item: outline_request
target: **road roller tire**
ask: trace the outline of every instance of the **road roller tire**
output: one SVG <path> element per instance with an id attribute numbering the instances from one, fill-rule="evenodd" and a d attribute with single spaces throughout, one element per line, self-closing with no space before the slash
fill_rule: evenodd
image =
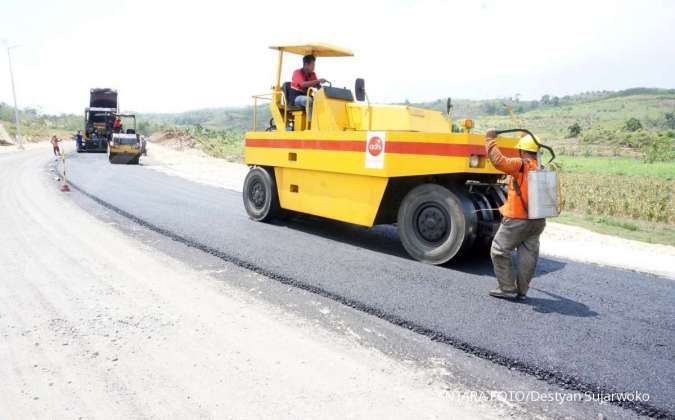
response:
<path id="1" fill-rule="evenodd" d="M 470 225 L 461 196 L 440 185 L 434 184 L 422 184 L 411 190 L 403 199 L 398 211 L 397 223 L 400 238 L 404 247 L 411 257 L 422 262 L 435 265 L 442 264 L 450 260 L 468 246 Z"/>
<path id="2" fill-rule="evenodd" d="M 115 160 L 115 154 L 111 153 L 109 153 L 108 156 L 109 162 L 112 164 L 118 163 Z"/>
<path id="3" fill-rule="evenodd" d="M 243 199 L 245 208 L 247 213 L 253 220 L 260 221 L 269 221 L 279 216 L 280 212 L 279 200 L 275 181 L 270 171 L 260 167 L 252 167 L 244 180 L 243 193 Z"/>

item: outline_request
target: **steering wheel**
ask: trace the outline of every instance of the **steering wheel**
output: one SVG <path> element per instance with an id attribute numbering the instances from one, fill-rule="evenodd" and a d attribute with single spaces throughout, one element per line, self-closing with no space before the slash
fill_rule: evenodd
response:
<path id="1" fill-rule="evenodd" d="M 321 84 L 322 88 L 323 86 L 332 87 L 332 83 L 330 81 L 326 80 L 325 82 Z"/>

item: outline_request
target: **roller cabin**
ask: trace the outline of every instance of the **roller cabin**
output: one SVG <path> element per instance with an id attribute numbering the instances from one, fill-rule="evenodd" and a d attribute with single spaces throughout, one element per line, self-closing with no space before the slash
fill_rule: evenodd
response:
<path id="1" fill-rule="evenodd" d="M 307 94 L 313 98 L 313 110 L 287 103 L 289 85 L 280 79 L 284 54 L 311 55 L 318 57 L 350 57 L 352 51 L 324 44 L 271 46 L 278 54 L 276 80 L 269 94 L 254 96 L 254 130 L 245 133 L 245 163 L 251 167 L 243 186 L 243 200 L 247 212 L 253 220 L 268 221 L 286 212 L 303 213 L 368 227 L 380 224 L 396 224 L 404 248 L 414 259 L 431 264 L 443 264 L 461 253 L 482 252 L 490 242 L 501 220 L 498 208 L 506 200 L 502 173 L 493 167 L 486 155 L 484 136 L 472 133 L 472 120 L 461 121 L 459 132 L 454 132 L 449 100 L 447 113 L 401 105 L 378 105 L 369 103 L 362 78 L 356 80 L 354 92 L 349 89 L 334 87 L 328 82 L 319 88 L 309 88 Z M 268 100 L 272 117 L 265 131 L 257 131 L 257 104 Z M 499 137 L 498 144 L 505 154 L 517 157 L 516 138 Z"/>

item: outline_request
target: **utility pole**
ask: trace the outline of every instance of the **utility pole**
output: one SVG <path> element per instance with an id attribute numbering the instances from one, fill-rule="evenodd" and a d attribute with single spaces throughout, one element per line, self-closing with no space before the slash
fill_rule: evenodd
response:
<path id="1" fill-rule="evenodd" d="M 10 51 L 14 48 L 18 47 L 18 44 L 13 46 L 7 46 L 7 52 L 9 64 L 9 69 L 13 96 L 15 113 L 16 137 L 17 144 L 19 149 L 23 149 L 23 142 L 21 134 L 20 124 L 19 111 L 16 97 L 15 84 L 13 75 L 13 71 Z"/>

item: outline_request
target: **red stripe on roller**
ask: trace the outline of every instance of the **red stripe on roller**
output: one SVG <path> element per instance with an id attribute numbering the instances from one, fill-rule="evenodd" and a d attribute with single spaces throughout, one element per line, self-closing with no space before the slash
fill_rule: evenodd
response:
<path id="1" fill-rule="evenodd" d="M 385 153 L 445 156 L 462 156 L 477 155 L 482 156 L 486 155 L 485 146 L 469 144 L 427 143 L 419 142 L 387 141 L 385 144 Z M 365 141 L 339 140 L 315 140 L 281 139 L 277 140 L 267 139 L 246 139 L 244 144 L 248 147 L 273 148 L 304 149 L 340 151 L 365 152 Z M 504 155 L 512 157 L 518 156 L 517 149 L 503 148 L 501 150 Z"/>
<path id="2" fill-rule="evenodd" d="M 328 150 L 339 151 L 348 151 L 365 152 L 365 142 L 361 141 L 337 141 L 315 140 L 297 140 L 299 139 L 283 140 L 253 139 L 246 139 L 246 147 L 253 147 L 281 148 L 302 149 Z"/>
<path id="3" fill-rule="evenodd" d="M 450 156 L 486 155 L 485 146 L 465 144 L 431 143 L 390 141 L 385 143 L 385 152 L 390 153 L 411 154 Z"/>

